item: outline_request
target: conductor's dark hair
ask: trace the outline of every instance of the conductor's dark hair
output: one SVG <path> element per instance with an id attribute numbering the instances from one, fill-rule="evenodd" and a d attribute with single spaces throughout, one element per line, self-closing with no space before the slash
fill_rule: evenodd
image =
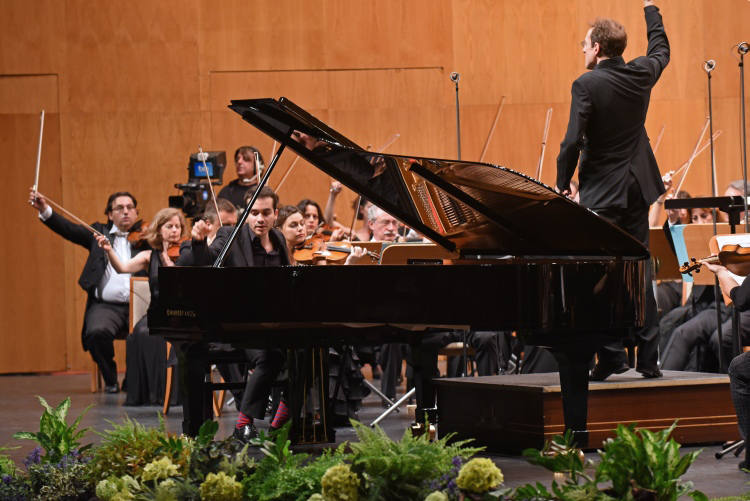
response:
<path id="1" fill-rule="evenodd" d="M 113 208 L 112 205 L 117 197 L 126 196 L 132 200 L 134 207 L 137 207 L 137 201 L 134 196 L 130 193 L 125 191 L 120 191 L 114 193 L 110 195 L 107 201 L 104 214 L 109 215 Z"/>
<path id="2" fill-rule="evenodd" d="M 627 35 L 624 27 L 619 23 L 611 19 L 603 18 L 598 18 L 589 24 L 592 29 L 590 38 L 592 47 L 595 43 L 599 43 L 602 55 L 609 57 L 617 57 L 622 55 L 627 45 Z"/>

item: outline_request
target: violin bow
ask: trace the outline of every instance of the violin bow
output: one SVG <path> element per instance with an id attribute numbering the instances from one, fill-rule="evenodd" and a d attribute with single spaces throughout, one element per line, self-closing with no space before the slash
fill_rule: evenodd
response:
<path id="1" fill-rule="evenodd" d="M 39 180 L 40 168 L 41 155 L 42 151 L 43 135 L 44 125 L 45 111 L 43 108 L 40 115 L 40 126 L 36 162 L 35 177 L 33 187 L 32 189 L 35 195 L 37 194 Z"/>
<path id="2" fill-rule="evenodd" d="M 680 182 L 675 191 L 675 193 L 679 192 L 681 187 L 684 182 L 690 167 L 697 154 L 700 145 L 707 130 L 709 126 L 710 120 L 708 117 L 703 128 L 700 136 L 689 159 L 685 168 L 685 171 L 681 178 Z"/>
<path id="3" fill-rule="evenodd" d="M 547 110 L 541 146 L 541 150 L 535 180 L 540 181 L 542 172 L 543 164 L 548 136 L 553 108 L 551 107 Z"/>
<path id="4" fill-rule="evenodd" d="M 662 126 L 652 151 L 655 155 L 658 150 L 662 140 L 665 130 L 665 125 L 662 125 Z"/>
<path id="5" fill-rule="evenodd" d="M 38 191 L 36 194 L 43 197 L 46 201 L 48 203 L 65 214 L 79 224 L 83 226 L 97 236 L 106 236 L 98 231 L 75 215 L 67 210 L 63 207 Z"/>
<path id="6" fill-rule="evenodd" d="M 482 162 L 484 158 L 498 122 L 504 107 L 505 100 L 506 96 L 502 96 L 500 103 L 491 127 L 479 158 L 479 162 Z"/>
<path id="7" fill-rule="evenodd" d="M 200 159 L 202 162 L 205 174 L 212 198 L 216 211 L 216 216 L 219 223 L 219 227 L 223 226 L 222 224 L 217 201 L 213 188 L 213 187 L 206 163 L 207 154 L 203 152 L 201 145 L 198 145 Z M 256 174 L 257 172 L 257 153 L 256 155 Z"/>
<path id="8" fill-rule="evenodd" d="M 710 146 L 710 142 L 708 141 L 702 145 L 696 154 L 696 158 L 706 149 Z M 674 176 L 682 171 L 688 166 L 688 162 L 686 161 L 676 170 L 671 174 Z M 722 129 L 718 129 L 712 136 L 714 141 L 719 137 L 720 137 L 722 133 Z"/>

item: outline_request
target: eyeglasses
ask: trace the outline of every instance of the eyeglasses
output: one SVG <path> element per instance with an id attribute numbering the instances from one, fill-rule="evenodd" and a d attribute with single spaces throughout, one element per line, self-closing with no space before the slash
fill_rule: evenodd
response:
<path id="1" fill-rule="evenodd" d="M 122 212 L 127 211 L 129 212 L 135 210 L 135 206 L 133 205 L 128 205 L 124 206 L 122 205 L 118 205 L 112 208 L 112 212 Z"/>
<path id="2" fill-rule="evenodd" d="M 586 48 L 587 46 L 586 41 L 584 40 L 579 42 L 581 43 L 580 44 L 582 48 Z"/>

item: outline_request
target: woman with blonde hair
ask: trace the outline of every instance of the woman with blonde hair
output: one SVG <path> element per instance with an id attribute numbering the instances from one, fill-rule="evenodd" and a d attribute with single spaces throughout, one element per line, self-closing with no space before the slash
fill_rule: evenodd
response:
<path id="1" fill-rule="evenodd" d="M 142 237 L 150 248 L 140 252 L 126 262 L 121 261 L 113 249 L 108 238 L 103 236 L 97 238 L 99 246 L 105 251 L 114 269 L 119 273 L 135 273 L 146 271 L 148 275 L 151 297 L 149 309 L 155 308 L 159 302 L 158 279 L 158 269 L 162 266 L 175 266 L 169 251 L 170 247 L 177 245 L 189 234 L 183 214 L 178 209 L 166 208 L 158 211 Z M 148 336 L 147 314 L 135 326 L 131 335 L 127 337 L 126 346 L 128 364 L 126 371 L 127 397 L 124 405 L 162 405 L 166 381 L 166 343 L 163 338 Z"/>

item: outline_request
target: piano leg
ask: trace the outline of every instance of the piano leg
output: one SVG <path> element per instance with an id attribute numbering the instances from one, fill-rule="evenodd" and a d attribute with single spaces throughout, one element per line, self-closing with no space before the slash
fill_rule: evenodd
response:
<path id="1" fill-rule="evenodd" d="M 587 413 L 589 373 L 589 365 L 596 350 L 576 346 L 575 348 L 551 350 L 559 365 L 559 374 L 563 404 L 565 428 L 573 431 L 575 441 L 580 448 L 588 447 Z"/>
<path id="2" fill-rule="evenodd" d="M 178 354 L 179 361 L 178 368 L 180 379 L 181 398 L 183 399 L 183 433 L 190 436 L 197 436 L 200 427 L 205 420 L 213 418 L 211 391 L 205 384 L 208 367 L 208 355 L 207 346 L 203 344 L 184 343 L 180 348 Z"/>

